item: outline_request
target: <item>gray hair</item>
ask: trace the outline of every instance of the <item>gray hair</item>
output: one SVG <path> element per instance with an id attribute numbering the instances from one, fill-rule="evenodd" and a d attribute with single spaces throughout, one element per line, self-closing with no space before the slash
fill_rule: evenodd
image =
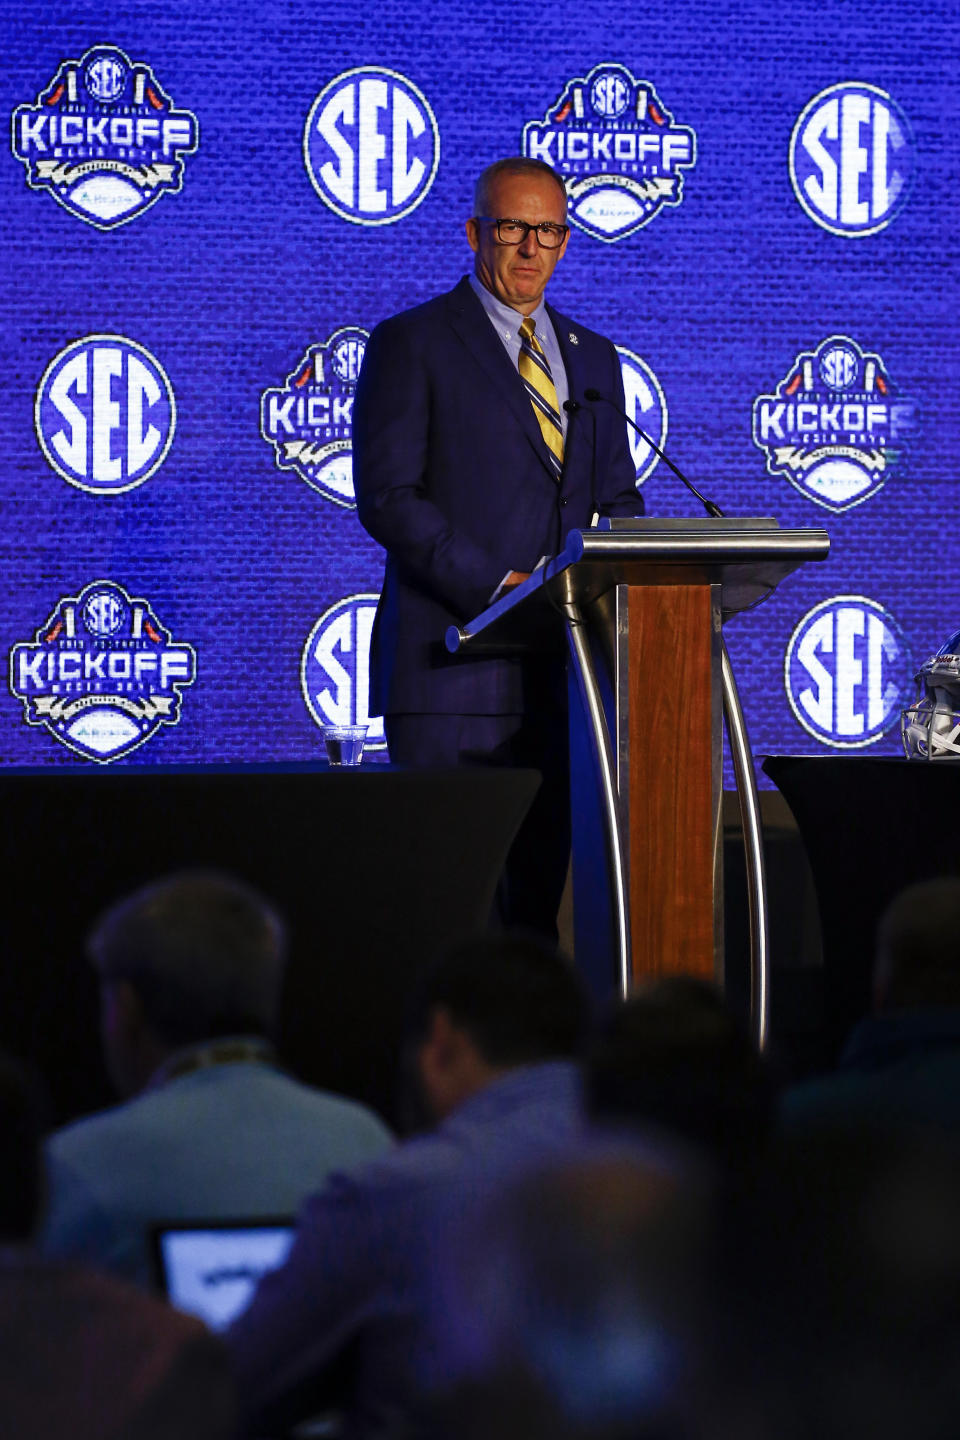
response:
<path id="1" fill-rule="evenodd" d="M 558 186 L 562 194 L 565 214 L 567 199 L 565 184 L 562 177 L 551 167 L 543 161 L 523 156 L 515 156 L 498 160 L 485 168 L 476 181 L 474 193 L 474 216 L 489 215 L 490 193 L 497 179 L 504 175 L 528 175 L 549 178 Z"/>
<path id="2" fill-rule="evenodd" d="M 110 907 L 97 921 L 88 940 L 88 954 L 103 981 L 127 980 L 138 994 L 148 1023 L 162 1041 L 173 1046 L 189 1045 L 219 1036 L 242 1033 L 270 1034 L 274 1030 L 286 953 L 285 927 L 279 915 L 260 894 L 234 877 L 215 871 L 183 871 L 143 888 Z"/>

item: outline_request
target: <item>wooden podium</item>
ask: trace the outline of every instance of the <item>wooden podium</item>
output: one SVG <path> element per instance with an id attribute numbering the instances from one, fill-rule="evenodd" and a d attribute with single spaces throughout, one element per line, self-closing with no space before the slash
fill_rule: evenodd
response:
<path id="1" fill-rule="evenodd" d="M 465 627 L 447 631 L 449 651 L 556 646 L 565 628 L 570 660 L 570 727 L 576 961 L 597 994 L 626 993 L 639 977 L 679 973 L 723 980 L 722 901 L 722 717 L 726 718 L 747 842 L 754 1025 L 759 1042 L 765 1041 L 767 1006 L 767 936 L 763 856 L 753 762 L 722 632 L 724 618 L 763 602 L 796 567 L 827 556 L 830 542 L 823 530 L 780 530 L 775 519 L 601 520 L 599 528 L 571 531 L 565 549 Z"/>

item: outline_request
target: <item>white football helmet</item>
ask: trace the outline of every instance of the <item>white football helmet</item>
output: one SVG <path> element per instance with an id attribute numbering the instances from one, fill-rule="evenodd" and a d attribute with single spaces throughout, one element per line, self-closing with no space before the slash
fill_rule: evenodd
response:
<path id="1" fill-rule="evenodd" d="M 915 702 L 901 711 L 901 733 L 907 759 L 930 760 L 960 756 L 960 631 L 950 637 L 931 658 L 922 665 L 916 677 L 918 692 Z"/>

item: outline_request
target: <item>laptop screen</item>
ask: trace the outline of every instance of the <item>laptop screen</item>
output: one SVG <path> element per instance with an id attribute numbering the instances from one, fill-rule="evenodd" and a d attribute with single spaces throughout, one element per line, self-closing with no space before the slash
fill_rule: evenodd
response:
<path id="1" fill-rule="evenodd" d="M 292 1244 L 295 1224 L 289 1219 L 244 1222 L 158 1225 L 154 1229 L 154 1246 L 162 1289 L 173 1306 L 202 1319 L 214 1332 L 227 1328 L 249 1304 L 261 1276 L 283 1264 Z"/>

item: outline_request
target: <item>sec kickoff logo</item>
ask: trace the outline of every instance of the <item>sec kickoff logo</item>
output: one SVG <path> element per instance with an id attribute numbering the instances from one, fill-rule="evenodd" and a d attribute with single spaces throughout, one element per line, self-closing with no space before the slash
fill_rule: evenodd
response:
<path id="1" fill-rule="evenodd" d="M 10 657 L 10 692 L 24 703 L 27 724 L 45 727 L 54 738 L 79 755 L 103 763 L 114 761 L 148 741 L 162 727 L 179 723 L 182 688 L 193 684 L 196 674 L 196 657 L 192 645 L 174 642 L 145 598 L 131 598 L 124 588 L 110 581 L 98 581 L 86 587 L 78 596 L 62 598 L 32 643 L 14 645 Z"/>
<path id="2" fill-rule="evenodd" d="M 753 406 L 753 436 L 755 444 L 765 452 L 769 474 L 785 476 L 801 493 L 826 509 L 839 514 L 875 495 L 902 459 L 904 442 L 915 427 L 916 406 L 912 400 L 899 394 L 880 355 L 865 351 L 849 336 L 835 335 L 824 341 L 816 350 L 799 354 L 774 394 L 759 395 Z"/>
<path id="3" fill-rule="evenodd" d="M 362 225 L 383 225 L 401 220 L 422 202 L 433 183 L 439 163 L 440 141 L 436 118 L 424 94 L 406 76 L 382 67 L 359 67 L 338 75 L 317 95 L 306 121 L 303 144 L 305 164 L 312 185 L 322 200 L 341 218 Z"/>
<path id="4" fill-rule="evenodd" d="M 624 389 L 625 406 L 627 413 L 661 449 L 666 443 L 668 415 L 665 396 L 654 372 L 640 356 L 622 346 L 617 346 Z M 628 439 L 637 475 L 637 487 L 641 486 L 656 465 L 659 457 L 645 440 L 629 426 Z"/>
<path id="5" fill-rule="evenodd" d="M 197 150 L 199 129 L 196 117 L 190 110 L 175 110 L 149 65 L 131 61 L 123 51 L 113 46 L 95 46 L 79 60 L 65 61 L 33 105 L 21 105 L 13 114 L 13 154 L 26 165 L 28 185 L 48 192 L 65 209 L 99 230 L 108 230 L 130 221 L 154 205 L 163 194 L 180 192 L 184 165 L 182 157 Z"/>
<path id="6" fill-rule="evenodd" d="M 696 137 L 692 128 L 676 125 L 650 81 L 637 79 L 624 65 L 608 63 L 596 66 L 587 76 L 571 79 L 542 121 L 529 121 L 523 129 L 522 154 L 545 162 L 564 177 L 568 195 L 568 219 L 598 239 L 611 242 L 623 239 L 650 222 L 665 207 L 681 204 L 684 172 L 696 162 Z"/>
<path id="7" fill-rule="evenodd" d="M 333 502 L 353 509 L 355 502 L 352 473 L 352 408 L 357 379 L 369 332 L 358 328 L 342 328 L 333 333 L 327 341 L 310 347 L 287 377 L 284 387 L 265 391 L 261 399 L 261 435 L 274 446 L 277 467 L 297 472 L 308 485 Z"/>
<path id="8" fill-rule="evenodd" d="M 907 202 L 915 172 L 916 154 L 912 133 L 904 112 L 890 94 L 869 84 L 841 83 L 819 93 L 806 105 L 792 132 L 789 155 L 790 176 L 795 195 L 810 218 L 833 234 L 849 237 L 870 236 L 888 226 Z"/>
<path id="9" fill-rule="evenodd" d="M 172 386 L 160 363 L 142 346 L 120 335 L 91 335 L 72 343 L 51 362 L 40 381 L 35 402 L 35 425 L 38 441 L 48 462 L 66 481 L 91 494 L 117 494 L 136 488 L 156 472 L 170 450 L 176 423 L 176 408 Z"/>
<path id="10" fill-rule="evenodd" d="M 899 722 L 901 708 L 912 691 L 914 668 L 906 638 L 895 618 L 877 602 L 860 595 L 838 595 L 822 602 L 804 616 L 791 636 L 785 659 L 785 684 L 791 709 L 804 730 L 826 746 L 843 749 L 860 748 L 875 742 Z"/>
<path id="11" fill-rule="evenodd" d="M 369 658 L 371 634 L 378 601 L 376 594 L 356 594 L 340 601 L 321 615 L 308 637 L 301 659 L 301 691 L 310 714 L 317 726 L 336 725 L 369 725 L 365 750 L 384 751 L 386 743 L 382 717 L 371 717 L 369 713 Z"/>

